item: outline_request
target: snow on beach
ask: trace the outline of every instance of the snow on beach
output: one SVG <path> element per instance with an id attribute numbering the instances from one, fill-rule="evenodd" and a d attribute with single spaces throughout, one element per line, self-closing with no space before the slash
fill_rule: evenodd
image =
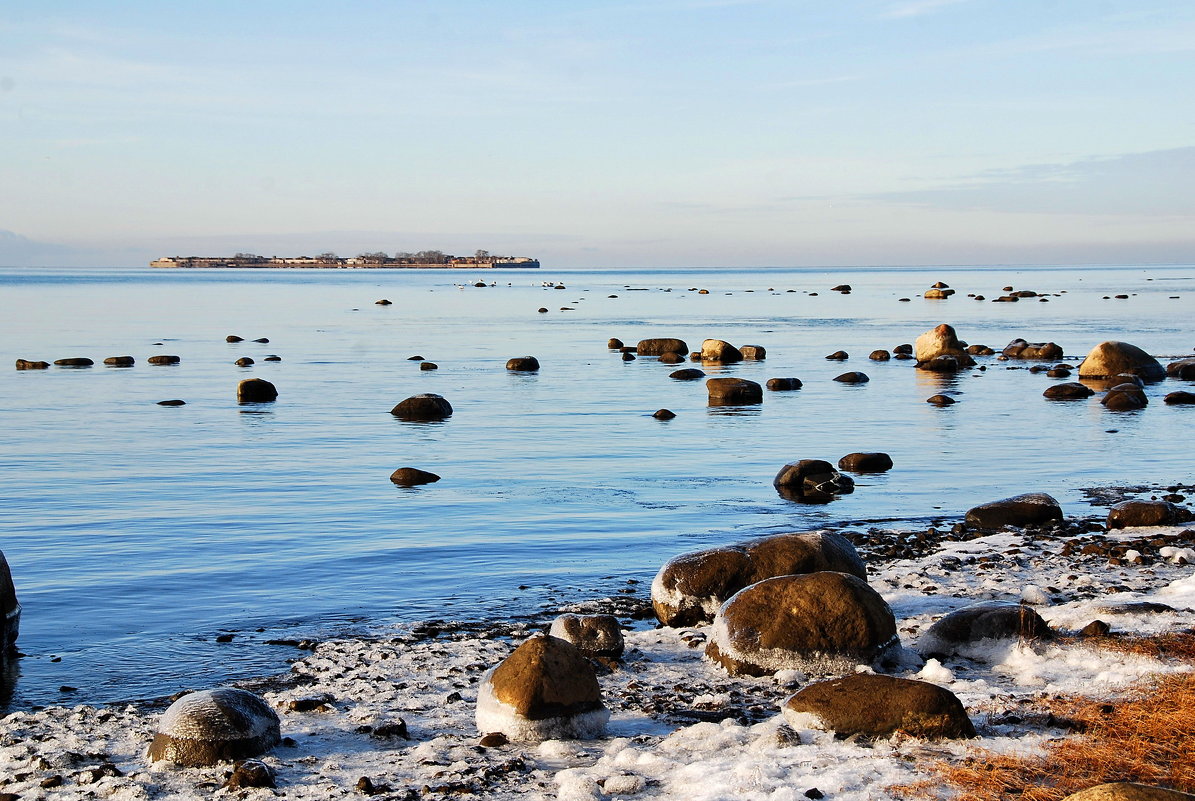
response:
<path id="1" fill-rule="evenodd" d="M 929 743 L 900 737 L 872 742 L 790 727 L 777 710 L 786 697 L 813 678 L 791 670 L 766 678 L 731 678 L 701 657 L 710 627 L 656 629 L 643 621 L 630 626 L 624 663 L 599 677 L 611 717 L 604 739 L 480 747 L 475 718 L 479 679 L 538 627 L 518 623 L 448 626 L 438 632 L 406 627 L 368 639 L 323 642 L 293 664 L 290 674 L 250 685 L 282 715 L 283 744 L 263 759 L 277 771 L 277 789 L 221 790 L 231 765 L 189 769 L 143 759 L 161 716 L 162 705 L 52 708 L 13 713 L 0 720 L 0 796 L 24 799 L 289 798 L 297 799 L 453 797 L 595 799 L 611 798 L 798 799 L 823 796 L 843 800 L 891 797 L 887 787 L 929 777 L 928 766 L 938 759 L 958 759 L 977 747 L 1028 754 L 1065 733 L 1018 714 L 1037 698 L 1061 694 L 1107 695 L 1153 674 L 1190 670 L 1192 666 L 1104 649 L 1072 639 L 1041 643 L 991 642 L 962 657 L 924 660 L 911 653 L 902 675 L 945 685 L 963 701 L 979 733 L 979 740 Z M 1011 531 L 962 542 L 946 542 L 927 555 L 869 565 L 870 581 L 896 613 L 902 646 L 915 652 L 921 632 L 945 613 L 982 599 L 1026 600 L 1056 629 L 1070 634 L 1099 618 L 1117 633 L 1150 634 L 1189 628 L 1195 601 L 1195 575 L 1186 549 L 1166 542 L 1183 529 L 1150 528 L 1091 535 L 1104 543 L 1131 542 L 1135 557 L 1112 560 L 1097 550 L 1061 556 L 1058 537 Z M 562 611 L 593 611 L 604 607 L 597 602 Z"/>

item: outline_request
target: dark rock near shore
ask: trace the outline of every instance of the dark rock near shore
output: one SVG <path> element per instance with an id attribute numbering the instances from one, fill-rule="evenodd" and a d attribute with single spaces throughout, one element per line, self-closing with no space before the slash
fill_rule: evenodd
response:
<path id="1" fill-rule="evenodd" d="M 1135 383 L 1123 383 L 1112 387 L 1099 402 L 1110 410 L 1119 411 L 1127 411 L 1145 408 L 1148 404 L 1148 399 L 1143 389 Z"/>
<path id="2" fill-rule="evenodd" d="M 785 465 L 774 479 L 773 484 L 779 494 L 786 499 L 804 503 L 827 503 L 837 496 L 853 492 L 854 486 L 853 480 L 839 472 L 827 461 L 815 459 L 805 459 Z"/>
<path id="3" fill-rule="evenodd" d="M 826 360 L 843 361 L 849 359 L 849 355 L 846 351 L 840 350 L 830 354 L 825 357 Z"/>
<path id="4" fill-rule="evenodd" d="M 621 357 L 622 361 L 626 362 L 635 361 L 637 358 L 635 354 L 630 352 L 624 352 Z"/>
<path id="5" fill-rule="evenodd" d="M 15 362 L 15 369 L 20 370 L 44 370 L 49 368 L 50 364 L 45 361 L 36 361 L 17 358 Z"/>
<path id="6" fill-rule="evenodd" d="M 238 343 L 243 341 L 242 337 L 235 335 L 227 335 L 225 341 L 228 343 Z"/>
<path id="7" fill-rule="evenodd" d="M 918 644 L 917 650 L 924 656 L 952 655 L 958 653 L 960 648 L 985 640 L 1002 639 L 1052 639 L 1053 633 L 1043 619 L 1030 607 L 1023 604 L 995 601 L 985 601 L 951 612 L 933 624 L 926 632 Z"/>
<path id="8" fill-rule="evenodd" d="M 540 368 L 540 364 L 535 356 L 525 356 L 523 357 L 515 357 L 508 360 L 506 364 L 506 369 L 511 371 L 528 372 L 538 371 Z"/>
<path id="9" fill-rule="evenodd" d="M 636 347 L 636 351 L 639 355 L 648 356 L 658 356 L 664 353 L 688 353 L 689 349 L 684 340 L 672 338 L 652 338 L 639 341 Z"/>
<path id="10" fill-rule="evenodd" d="M 419 368 L 422 371 L 431 371 L 438 370 L 438 364 L 428 361 L 424 361 L 420 363 Z"/>
<path id="11" fill-rule="evenodd" d="M 740 405 L 750 405 L 762 403 L 762 388 L 758 383 L 745 379 L 731 377 L 707 378 L 706 385 L 708 396 L 708 405 L 713 406 Z"/>
<path id="12" fill-rule="evenodd" d="M 236 763 L 232 772 L 224 786 L 228 789 L 257 788 L 275 788 L 275 774 L 272 768 L 260 760 L 254 759 L 248 759 Z"/>
<path id="13" fill-rule="evenodd" d="M 653 417 L 658 420 L 670 420 L 675 418 L 676 414 L 670 410 L 665 408 L 662 408 L 653 413 Z"/>
<path id="14" fill-rule="evenodd" d="M 750 361 L 761 361 L 766 359 L 766 349 L 760 345 L 742 345 L 739 349 L 743 359 Z"/>
<path id="15" fill-rule="evenodd" d="M 408 487 L 422 485 L 432 483 L 439 481 L 441 477 L 436 474 L 413 467 L 403 467 L 395 470 L 390 476 L 390 480 L 397 485 Z"/>
<path id="16" fill-rule="evenodd" d="M 201 767 L 258 756 L 280 743 L 280 723 L 277 714 L 263 699 L 246 691 L 233 688 L 218 688 L 185 695 L 169 707 L 162 717 L 156 734 L 146 754 L 151 762 L 167 760 L 189 767 Z"/>
<path id="17" fill-rule="evenodd" d="M 261 337 L 253 340 L 255 343 L 264 344 L 268 344 L 270 341 L 267 337 Z"/>
<path id="18" fill-rule="evenodd" d="M 873 361 L 888 361 L 891 359 L 891 355 L 889 351 L 880 349 L 871 352 L 868 358 Z"/>
<path id="19" fill-rule="evenodd" d="M 133 366 L 135 363 L 135 358 L 131 356 L 115 356 L 105 358 L 103 363 L 108 366 L 124 367 Z"/>
<path id="20" fill-rule="evenodd" d="M 1184 380 L 1195 380 L 1195 358 L 1187 358 L 1168 363 L 1165 368 L 1168 377 Z"/>
<path id="21" fill-rule="evenodd" d="M 698 380 L 707 376 L 702 370 L 695 368 L 688 368 L 675 371 L 669 374 L 669 378 L 684 381 Z"/>
<path id="22" fill-rule="evenodd" d="M 21 606 L 18 601 L 9 566 L 2 551 L 0 551 L 0 673 L 3 673 L 3 660 L 14 655 L 16 651 L 16 644 L 19 634 L 19 626 L 21 611 Z"/>
<path id="23" fill-rule="evenodd" d="M 766 389 L 773 391 L 790 391 L 800 389 L 803 385 L 799 378 L 791 377 L 778 377 L 768 379 L 766 383 Z"/>
<path id="24" fill-rule="evenodd" d="M 840 737 L 859 735 L 876 738 L 898 733 L 925 739 L 962 738 L 974 737 L 976 732 L 960 700 L 949 690 L 927 682 L 874 674 L 856 674 L 813 684 L 800 690 L 783 704 L 782 713 L 793 728 L 818 728 L 835 732 Z"/>
<path id="25" fill-rule="evenodd" d="M 267 355 L 262 361 L 269 362 L 281 362 L 282 358 L 277 355 Z"/>
<path id="26" fill-rule="evenodd" d="M 865 373 L 858 371 L 851 371 L 834 377 L 834 381 L 842 383 L 853 384 L 860 384 L 869 382 L 869 378 Z"/>
<path id="27" fill-rule="evenodd" d="M 1167 394 L 1164 398 L 1164 403 L 1170 405 L 1186 405 L 1195 404 L 1195 393 L 1184 391 L 1176 391 Z"/>
<path id="28" fill-rule="evenodd" d="M 1045 493 L 1027 493 L 975 506 L 967 511 L 965 521 L 967 526 L 982 529 L 995 530 L 1008 526 L 1023 527 L 1029 525 L 1039 525 L 1046 522 L 1063 520 L 1063 513 L 1056 499 Z"/>
<path id="29" fill-rule="evenodd" d="M 73 357 L 69 358 L 58 359 L 53 362 L 54 365 L 64 367 L 91 367 L 94 363 L 92 359 L 84 357 Z"/>
<path id="30" fill-rule="evenodd" d="M 156 405 L 163 406 L 181 406 L 185 405 L 185 401 L 180 399 L 170 399 L 166 400 L 158 401 Z"/>
<path id="31" fill-rule="evenodd" d="M 241 357 L 233 363 L 237 366 L 245 367 L 247 366 L 251 366 L 255 363 L 253 359 L 249 357 Z"/>
<path id="32" fill-rule="evenodd" d="M 671 559 L 659 571 L 651 586 L 652 604 L 659 622 L 669 626 L 691 626 L 711 621 L 722 604 L 741 589 L 765 579 L 781 575 L 803 574 L 828 570 L 850 574 L 866 580 L 866 567 L 853 545 L 842 535 L 830 532 L 780 534 L 744 543 L 692 552 Z"/>
<path id="33" fill-rule="evenodd" d="M 410 421 L 433 421 L 442 420 L 452 415 L 453 410 L 449 402 L 440 395 L 432 393 L 426 393 L 409 397 L 401 401 L 391 410 L 391 414 L 402 419 Z"/>
<path id="34" fill-rule="evenodd" d="M 801 575 L 784 575 L 752 584 L 731 597 L 718 612 L 705 656 L 726 668 L 731 675 L 767 676 L 786 668 L 818 673 L 851 671 L 857 663 L 871 663 L 899 644 L 893 612 L 883 598 L 863 580 L 847 573 L 824 571 Z"/>
<path id="35" fill-rule="evenodd" d="M 913 344 L 904 343 L 896 346 L 892 349 L 894 354 L 913 355 Z"/>
<path id="36" fill-rule="evenodd" d="M 1023 339 L 1015 339 L 1002 350 L 1003 355 L 1011 358 L 1033 360 L 1056 360 L 1062 358 L 1063 354 L 1062 348 L 1053 342 L 1043 343 L 1029 343 Z"/>
<path id="37" fill-rule="evenodd" d="M 549 631 L 549 635 L 567 641 L 587 656 L 614 659 L 620 659 L 624 650 L 624 637 L 617 618 L 612 615 L 604 614 L 588 615 L 564 614 L 554 620 Z"/>
<path id="38" fill-rule="evenodd" d="M 1171 526 L 1189 521 L 1192 517 L 1189 511 L 1167 501 L 1159 500 L 1128 500 L 1116 504 L 1109 509 L 1106 526 L 1109 530 L 1145 526 Z"/>
<path id="39" fill-rule="evenodd" d="M 663 353 L 658 358 L 659 362 L 667 364 L 672 364 L 683 363 L 686 359 L 685 355 L 678 353 Z"/>
<path id="40" fill-rule="evenodd" d="M 154 365 L 175 365 L 181 363 L 181 358 L 176 355 L 170 355 L 160 354 L 152 356 L 147 359 L 147 363 Z"/>
<path id="41" fill-rule="evenodd" d="M 610 338 L 607 344 L 607 348 L 611 350 L 619 350 L 625 346 L 622 340 L 617 338 Z"/>
<path id="42" fill-rule="evenodd" d="M 881 452 L 855 452 L 843 456 L 837 464 L 840 469 L 858 473 L 871 473 L 884 472 L 893 468 L 893 462 L 889 454 Z"/>
<path id="43" fill-rule="evenodd" d="M 953 398 L 944 394 L 936 394 L 927 399 L 925 402 L 942 407 L 952 405 L 958 402 Z"/>
<path id="44" fill-rule="evenodd" d="M 258 378 L 249 378 L 238 383 L 237 390 L 237 398 L 239 403 L 259 403 L 275 401 L 278 395 L 277 389 L 271 382 Z"/>
<path id="45" fill-rule="evenodd" d="M 1050 385 L 1043 393 L 1044 398 L 1059 400 L 1067 400 L 1084 399 L 1093 396 L 1095 391 L 1081 383 L 1075 382 L 1068 382 Z"/>
<path id="46" fill-rule="evenodd" d="M 1146 381 L 1158 381 L 1166 378 L 1166 371 L 1157 360 L 1140 348 L 1125 342 L 1113 341 L 1105 341 L 1096 346 L 1087 356 L 1079 366 L 1079 377 L 1084 378 L 1110 378 L 1127 373 L 1137 376 Z"/>

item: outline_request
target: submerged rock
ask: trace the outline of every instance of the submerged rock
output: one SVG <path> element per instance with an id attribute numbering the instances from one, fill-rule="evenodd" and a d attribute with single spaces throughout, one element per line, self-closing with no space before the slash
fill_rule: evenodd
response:
<path id="1" fill-rule="evenodd" d="M 897 733 L 925 739 L 960 738 L 974 737 L 976 732 L 960 700 L 949 690 L 927 682 L 874 674 L 856 674 L 812 684 L 800 690 L 784 703 L 782 709 L 785 720 L 795 729 L 811 728 L 834 731 L 840 738 L 858 734 L 868 737 L 884 737 Z"/>
<path id="2" fill-rule="evenodd" d="M 893 613 L 883 598 L 862 579 L 845 573 L 824 571 L 803 575 L 778 576 L 746 587 L 728 600 L 717 613 L 706 655 L 734 675 L 767 676 L 785 668 L 817 673 L 852 671 L 857 664 L 877 661 L 899 645 Z"/>
<path id="3" fill-rule="evenodd" d="M 746 379 L 731 377 L 707 378 L 706 385 L 708 396 L 708 405 L 712 406 L 735 405 L 750 405 L 762 403 L 763 395 L 761 386 L 757 383 Z"/>
<path id="4" fill-rule="evenodd" d="M 696 368 L 686 368 L 670 373 L 669 378 L 682 381 L 698 380 L 706 376 L 705 372 Z"/>
<path id="5" fill-rule="evenodd" d="M 845 455 L 837 463 L 840 469 L 858 473 L 871 473 L 884 472 L 893 468 L 893 462 L 889 454 L 881 452 L 858 452 Z"/>
<path id="6" fill-rule="evenodd" d="M 64 367 L 91 367 L 94 363 L 92 359 L 84 357 L 74 357 L 58 359 L 53 362 L 54 365 Z"/>
<path id="7" fill-rule="evenodd" d="M 147 359 L 147 363 L 154 365 L 175 365 L 181 363 L 181 358 L 176 355 L 159 354 L 152 356 Z"/>
<path id="8" fill-rule="evenodd" d="M 739 348 L 741 355 L 744 360 L 755 361 L 766 360 L 766 349 L 760 345 L 744 345 Z"/>
<path id="9" fill-rule="evenodd" d="M 793 377 L 778 377 L 768 379 L 766 383 L 766 388 L 771 391 L 791 391 L 800 389 L 803 385 L 800 379 Z"/>
<path id="10" fill-rule="evenodd" d="M 1079 382 L 1066 382 L 1051 385 L 1042 393 L 1045 398 L 1057 400 L 1066 400 L 1085 399 L 1094 395 L 1094 390 Z"/>
<path id="11" fill-rule="evenodd" d="M 251 378 L 240 381 L 237 387 L 237 398 L 239 403 L 259 403 L 275 401 L 278 395 L 277 389 L 271 382 L 258 378 Z"/>
<path id="12" fill-rule="evenodd" d="M 188 694 L 176 701 L 163 714 L 147 755 L 151 762 L 166 760 L 190 767 L 206 766 L 258 756 L 280 743 L 280 723 L 277 714 L 263 699 L 249 692 L 234 688 L 218 688 Z"/>
<path id="13" fill-rule="evenodd" d="M 1116 411 L 1127 411 L 1145 408 L 1148 404 L 1148 399 L 1142 387 L 1135 383 L 1122 383 L 1111 388 L 1099 402 L 1108 409 Z"/>
<path id="14" fill-rule="evenodd" d="M 390 480 L 397 485 L 409 487 L 433 483 L 439 481 L 441 477 L 436 474 L 413 467 L 403 467 L 395 470 L 390 476 Z"/>
<path id="15" fill-rule="evenodd" d="M 538 371 L 540 368 L 540 364 L 535 356 L 525 356 L 523 357 L 516 357 L 509 359 L 506 363 L 506 369 L 511 371 L 528 372 Z"/>
<path id="16" fill-rule="evenodd" d="M 480 733 L 500 732 L 512 741 L 535 742 L 551 739 L 594 739 L 602 734 L 610 713 L 603 705 L 594 668 L 581 651 L 567 641 L 552 636 L 540 635 L 527 640 L 482 679 L 478 692 L 476 723 Z"/>
<path id="17" fill-rule="evenodd" d="M 401 401 L 391 410 L 391 414 L 404 420 L 411 421 L 436 421 L 445 419 L 453 414 L 453 410 L 449 402 L 440 395 L 432 393 L 425 393 L 409 397 Z"/>
<path id="18" fill-rule="evenodd" d="M 860 384 L 869 382 L 869 378 L 865 373 L 858 371 L 851 371 L 834 377 L 834 381 L 842 383 L 853 384 Z"/>

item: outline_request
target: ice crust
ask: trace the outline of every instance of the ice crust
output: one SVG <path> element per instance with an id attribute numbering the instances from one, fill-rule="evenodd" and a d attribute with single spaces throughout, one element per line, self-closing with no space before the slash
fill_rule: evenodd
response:
<path id="1" fill-rule="evenodd" d="M 481 781 L 484 775 L 499 774 L 475 794 L 490 799 L 661 799 L 802 801 L 811 787 L 838 801 L 890 798 L 889 785 L 930 778 L 925 767 L 940 758 L 957 759 L 978 747 L 1002 753 L 1032 754 L 1066 731 L 1003 723 L 1006 712 L 1019 711 L 1043 693 L 1114 694 L 1142 678 L 1192 669 L 1182 664 L 1075 644 L 1002 642 L 989 648 L 982 660 L 934 659 L 893 673 L 949 686 L 965 705 L 980 734 L 979 741 L 926 744 L 915 740 L 882 740 L 868 746 L 784 719 L 778 704 L 816 676 L 791 668 L 767 678 L 730 678 L 686 641 L 693 631 L 709 636 L 710 627 L 683 630 L 645 628 L 627 633 L 625 666 L 599 679 L 611 715 L 602 740 L 560 740 L 478 749 L 478 726 L 482 676 L 534 630 L 527 626 L 508 639 L 462 631 L 425 641 L 400 629 L 378 633 L 378 638 L 324 642 L 293 665 L 295 683 L 253 688 L 282 715 L 282 734 L 294 740 L 262 758 L 278 772 L 279 792 L 292 801 L 363 798 L 355 786 L 362 776 L 394 789 L 382 798 Z M 930 556 L 873 566 L 871 583 L 893 607 L 902 637 L 911 642 L 941 615 L 979 600 L 1016 600 L 1025 585 L 1039 586 L 1051 597 L 1038 611 L 1053 627 L 1072 632 L 1099 618 L 1118 631 L 1142 635 L 1187 628 L 1195 601 L 1195 566 L 1172 563 L 1149 551 L 1142 565 L 1060 559 L 1049 543 L 1035 549 L 1015 532 L 1004 532 L 964 543 L 950 543 Z M 77 706 L 13 712 L 0 720 L 0 776 L 9 781 L 1 790 L 28 798 L 89 796 L 120 801 L 218 799 L 227 767 L 193 768 L 146 764 L 142 756 L 158 725 L 161 707 Z M 325 693 L 332 698 L 325 712 L 288 712 L 287 702 Z M 1023 553 L 985 569 L 957 561 L 1015 549 Z M 402 717 L 412 739 L 378 737 L 372 732 Z M 109 760 L 124 774 L 87 781 L 80 774 Z M 1142 600 L 1175 608 L 1173 612 L 1113 611 Z M 750 704 L 765 708 L 762 722 L 745 725 L 736 718 Z M 727 714 L 722 722 L 695 722 L 676 713 Z M 674 713 L 645 706 L 657 694 L 673 699 Z M 57 774 L 66 780 L 63 789 L 46 792 L 39 783 Z M 274 797 L 269 790 L 251 790 L 250 800 Z"/>

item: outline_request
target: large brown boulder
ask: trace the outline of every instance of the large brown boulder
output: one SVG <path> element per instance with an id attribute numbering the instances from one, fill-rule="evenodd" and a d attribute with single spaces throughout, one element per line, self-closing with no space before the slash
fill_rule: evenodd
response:
<path id="1" fill-rule="evenodd" d="M 1158 361 L 1140 348 L 1128 343 L 1116 341 L 1105 341 L 1096 346 L 1087 356 L 1079 366 L 1079 378 L 1111 378 L 1125 373 L 1135 375 L 1146 381 L 1160 381 L 1166 377 L 1166 371 Z"/>
<path id="2" fill-rule="evenodd" d="M 432 393 L 425 393 L 409 397 L 401 401 L 391 410 L 391 414 L 404 420 L 411 421 L 436 421 L 445 419 L 453 414 L 453 410 L 450 403 L 440 395 Z"/>
<path id="3" fill-rule="evenodd" d="M 840 473 L 827 461 L 816 459 L 804 459 L 784 465 L 774 479 L 773 484 L 779 494 L 786 499 L 804 503 L 827 503 L 839 495 L 853 493 L 854 483 L 852 479 Z"/>
<path id="4" fill-rule="evenodd" d="M 994 530 L 1009 526 L 1019 527 L 1063 520 L 1063 514 L 1057 500 L 1045 493 L 1027 493 L 975 506 L 967 511 L 965 517 L 966 525 L 976 528 Z"/>
<path id="5" fill-rule="evenodd" d="M 0 659 L 15 654 L 16 648 L 15 644 L 19 634 L 19 626 L 21 610 L 21 606 L 18 602 L 9 566 L 2 551 L 0 551 Z"/>
<path id="6" fill-rule="evenodd" d="M 940 656 L 956 654 L 974 644 L 987 640 L 1018 639 L 1022 640 L 1051 639 L 1053 634 L 1049 627 L 1033 608 L 1023 604 L 995 601 L 987 601 L 971 605 L 950 613 L 937 621 L 924 633 L 916 648 L 923 656 Z"/>
<path id="7" fill-rule="evenodd" d="M 702 342 L 701 355 L 701 361 L 724 363 L 735 363 L 743 360 L 743 355 L 740 350 L 726 341 L 714 339 L 707 339 Z"/>
<path id="8" fill-rule="evenodd" d="M 1066 796 L 1062 801 L 1193 801 L 1195 795 L 1179 791 L 1129 782 L 1115 782 L 1097 785 Z"/>
<path id="9" fill-rule="evenodd" d="M 1190 512 L 1167 501 L 1139 500 L 1128 500 L 1116 504 L 1109 509 L 1106 525 L 1108 529 L 1119 529 L 1132 527 L 1177 525 L 1191 519 Z"/>
<path id="10" fill-rule="evenodd" d="M 828 571 L 847 573 L 866 580 L 866 567 L 853 545 L 842 535 L 830 532 L 779 534 L 750 542 L 688 553 L 674 558 L 663 566 L 652 583 L 651 596 L 657 618 L 667 626 L 689 626 L 711 621 L 723 603 L 744 587 L 775 576 Z"/>
<path id="11" fill-rule="evenodd" d="M 554 620 L 549 631 L 549 635 L 569 642 L 587 656 L 612 659 L 617 659 L 621 657 L 625 647 L 623 634 L 617 618 L 608 614 L 581 615 L 573 614 L 564 614 Z"/>
<path id="12" fill-rule="evenodd" d="M 479 688 L 476 715 L 478 730 L 483 733 L 501 732 L 511 740 L 533 742 L 549 739 L 590 739 L 600 736 L 610 715 L 603 705 L 595 671 L 588 659 L 572 644 L 556 637 L 540 635 L 526 641 L 484 677 Z"/>
<path id="13" fill-rule="evenodd" d="M 974 359 L 966 352 L 966 345 L 960 341 L 953 327 L 944 323 L 918 336 L 914 343 L 914 354 L 918 368 L 928 369 L 931 362 L 939 357 L 948 356 L 953 358 L 958 368 L 975 365 Z"/>
<path id="14" fill-rule="evenodd" d="M 1195 404 L 1195 393 L 1184 391 L 1175 391 L 1167 394 L 1164 398 L 1164 403 L 1168 405 L 1188 405 Z"/>
<path id="15" fill-rule="evenodd" d="M 277 714 L 263 699 L 247 691 L 234 688 L 219 688 L 187 694 L 173 703 L 162 716 L 155 736 L 148 750 L 148 757 L 151 762 L 167 760 L 186 766 L 206 766 L 258 756 L 276 746 L 280 740 L 280 723 Z"/>
<path id="16" fill-rule="evenodd" d="M 239 403 L 258 403 L 275 401 L 278 395 L 277 389 L 271 382 L 258 378 L 251 378 L 240 381 L 237 386 L 237 399 Z"/>
<path id="17" fill-rule="evenodd" d="M 869 737 L 885 737 L 898 732 L 925 739 L 968 738 L 976 736 L 975 730 L 960 700 L 949 690 L 927 682 L 881 675 L 863 673 L 819 682 L 805 687 L 789 698 L 782 707 L 783 716 L 792 727 L 800 729 L 811 728 L 832 731 L 842 738 L 857 734 Z"/>
<path id="18" fill-rule="evenodd" d="M 638 355 L 657 356 L 667 353 L 688 353 L 689 349 L 685 341 L 681 339 L 669 338 L 653 338 L 639 341 L 635 350 Z"/>
<path id="19" fill-rule="evenodd" d="M 819 674 L 848 672 L 860 663 L 871 663 L 899 646 L 893 613 L 883 598 L 862 579 L 845 573 L 829 572 L 780 576 L 750 585 L 730 598 L 717 613 L 706 655 L 735 675 L 763 676 L 790 668 Z"/>
<path id="20" fill-rule="evenodd" d="M 1195 358 L 1187 358 L 1175 361 L 1167 364 L 1165 369 L 1168 377 L 1184 380 L 1195 380 Z"/>
<path id="21" fill-rule="evenodd" d="M 708 405 L 713 406 L 742 405 L 750 405 L 762 403 L 763 397 L 762 388 L 758 383 L 746 379 L 730 377 L 707 378 L 706 385 L 708 396 Z"/>

